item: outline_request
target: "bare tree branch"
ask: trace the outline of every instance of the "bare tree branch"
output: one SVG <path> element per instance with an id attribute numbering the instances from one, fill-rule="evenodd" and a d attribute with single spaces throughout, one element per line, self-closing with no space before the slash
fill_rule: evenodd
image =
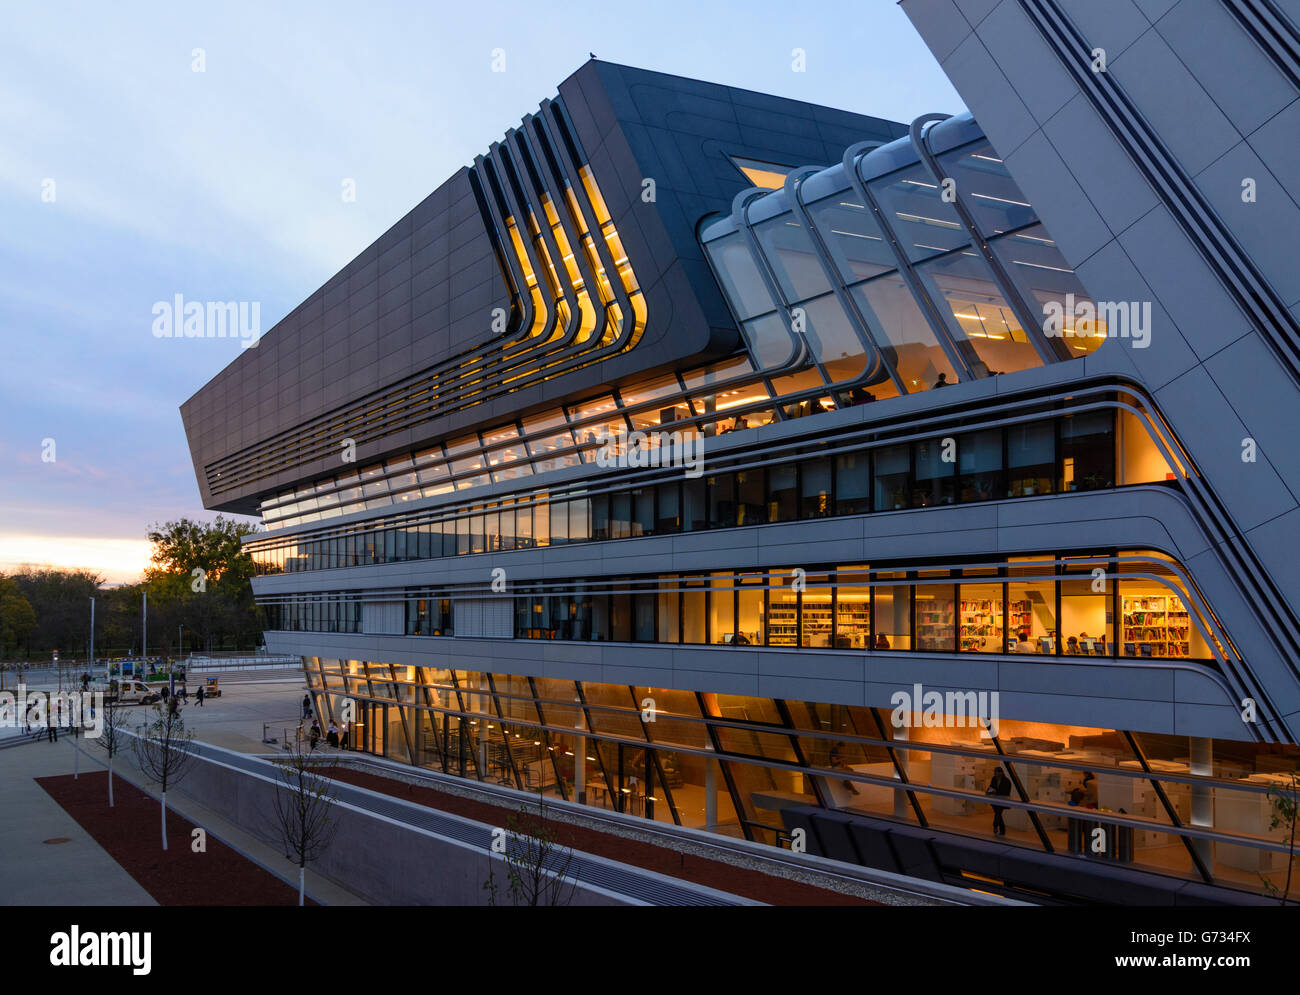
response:
<path id="1" fill-rule="evenodd" d="M 186 729 L 179 708 L 153 705 L 156 718 L 147 725 L 141 727 L 134 744 L 136 758 L 143 773 L 161 787 L 162 842 L 164 851 L 168 847 L 166 829 L 166 793 L 169 785 L 179 781 L 189 770 L 194 760 L 194 755 L 189 748 L 194 738 Z"/>
<path id="2" fill-rule="evenodd" d="M 316 758 L 314 745 L 305 747 L 299 742 L 285 743 L 287 755 L 275 761 L 277 768 L 277 785 L 273 801 L 276 825 L 288 859 L 293 860 L 299 866 L 299 906 L 305 903 L 305 866 L 324 853 L 333 840 L 339 826 L 331 811 L 336 799 L 332 792 L 332 775 L 337 766 L 334 761 Z"/>

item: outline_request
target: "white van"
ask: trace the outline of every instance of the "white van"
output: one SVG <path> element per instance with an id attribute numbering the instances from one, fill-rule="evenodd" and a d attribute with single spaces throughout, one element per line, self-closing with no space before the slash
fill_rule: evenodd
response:
<path id="1" fill-rule="evenodd" d="M 160 694 L 140 681 L 127 679 L 123 680 L 114 679 L 109 682 L 108 700 L 123 704 L 139 703 L 147 705 L 160 700 Z"/>

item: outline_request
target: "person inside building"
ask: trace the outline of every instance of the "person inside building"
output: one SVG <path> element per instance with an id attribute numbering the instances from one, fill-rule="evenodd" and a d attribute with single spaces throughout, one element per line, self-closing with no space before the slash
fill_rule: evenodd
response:
<path id="1" fill-rule="evenodd" d="M 940 372 L 936 381 L 932 387 L 937 388 L 948 386 L 949 384 L 946 378 L 946 373 Z"/>
<path id="2" fill-rule="evenodd" d="M 1028 629 L 1021 629 L 1018 634 L 1018 640 L 1016 652 L 1022 654 L 1036 654 L 1036 649 L 1030 638 L 1030 633 Z"/>
<path id="3" fill-rule="evenodd" d="M 856 406 L 873 402 L 877 399 L 873 394 L 861 387 L 854 387 L 850 393 L 850 398 L 851 406 Z"/>
<path id="4" fill-rule="evenodd" d="M 829 765 L 832 769 L 843 770 L 850 770 L 842 755 L 843 743 L 837 743 L 832 746 L 829 755 Z M 842 783 L 845 788 L 855 795 L 860 794 L 860 790 L 854 782 L 846 778 Z"/>
<path id="5" fill-rule="evenodd" d="M 1006 798 L 1010 795 L 1012 786 L 1000 763 L 995 770 L 986 791 L 987 796 Z M 1002 813 L 1005 807 L 993 804 L 993 830 L 995 835 L 1006 835 L 1006 828 Z"/>

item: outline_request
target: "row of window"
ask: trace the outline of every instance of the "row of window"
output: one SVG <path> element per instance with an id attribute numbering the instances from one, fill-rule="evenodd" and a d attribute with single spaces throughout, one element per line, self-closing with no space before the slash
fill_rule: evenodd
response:
<path id="1" fill-rule="evenodd" d="M 339 442 L 356 433 L 349 426 L 362 426 L 361 441 L 369 441 L 443 414 L 482 402 L 484 390 L 511 391 L 557 373 L 557 363 L 571 370 L 599 359 L 584 355 L 593 349 L 615 347 L 624 352 L 634 347 L 644 332 L 648 308 L 628 256 L 589 165 L 579 166 L 580 185 L 551 176 L 565 196 L 557 208 L 543 185 L 539 191 L 541 214 L 530 211 L 520 227 L 505 200 L 498 200 L 509 236 L 500 251 L 513 253 L 527 285 L 514 287 L 515 306 L 522 308 L 524 297 L 532 300 L 533 325 L 529 330 L 518 329 L 511 339 L 469 349 L 415 381 L 354 406 L 346 416 L 300 429 L 294 438 L 281 437 L 218 460 L 207 468 L 208 482 L 216 494 L 291 465 L 301 465 L 328 453 L 330 436 Z M 508 146 L 498 146 L 483 162 L 485 190 L 499 192 L 494 173 L 513 157 Z M 610 267 L 616 272 L 632 315 L 625 315 L 612 288 Z M 563 337 L 571 331 L 574 346 L 593 341 L 596 345 L 577 350 L 547 347 Z M 595 294 L 587 287 L 576 259 L 581 256 L 595 277 Z M 561 258 L 553 261 L 541 225 L 549 226 Z M 519 152 L 528 157 L 532 140 L 524 132 L 515 132 Z M 578 188 L 584 192 L 595 226 L 590 226 L 579 203 Z M 566 213 L 577 243 L 571 246 L 559 212 Z M 502 236 L 490 217 L 483 216 L 488 229 Z M 524 170 L 519 176 L 538 176 L 547 171 Z M 599 310 L 602 335 L 595 337 Z"/>
<path id="2" fill-rule="evenodd" d="M 745 360 L 657 379 L 620 392 L 565 406 L 274 496 L 259 509 L 268 527 L 279 528 L 519 478 L 594 459 L 593 438 L 602 431 L 644 428 L 695 417 L 706 434 L 815 412 L 942 386 L 965 377 L 1011 372 L 1041 363 L 1023 330 L 950 204 L 941 199 L 919 163 L 871 183 L 913 262 L 924 293 L 934 302 L 946 327 L 945 338 L 964 366 L 955 370 L 905 281 L 871 211 L 844 184 L 839 166 L 804 181 L 802 190 L 815 191 L 807 209 L 821 241 L 815 241 L 790 209 L 754 224 L 757 242 L 781 293 L 776 299 L 740 231 L 718 238 L 705 231 L 706 250 L 750 344 L 750 353 L 763 370 L 783 365 L 804 342 L 809 349 L 794 373 L 742 383 L 755 369 Z M 979 224 L 1030 307 L 1085 294 L 989 145 L 980 139 L 944 156 L 944 168 L 959 175 Z M 845 388 L 820 400 L 747 412 L 744 418 L 716 418 L 720 408 L 774 399 L 838 384 Z M 830 266 L 854 304 L 843 308 L 817 258 L 823 241 Z M 609 242 L 634 303 L 641 301 L 615 233 L 605 232 Z M 868 383 L 862 383 L 871 339 L 895 375 L 883 369 Z M 1060 358 L 1092 351 L 1100 337 L 1071 337 Z M 798 336 L 777 312 L 797 306 Z M 521 255 L 535 297 L 537 281 Z M 787 196 L 781 191 L 768 196 L 774 204 Z M 542 275 L 558 280 L 554 266 Z M 592 184 L 593 203 L 602 203 Z M 725 382 L 725 392 L 709 388 Z"/>
<path id="3" fill-rule="evenodd" d="M 1213 655 L 1178 578 L 1163 559 L 1118 562 L 1092 556 L 1064 561 L 1057 566 L 1010 558 L 1002 568 L 870 570 L 866 565 L 843 565 L 823 570 L 720 571 L 611 579 L 604 585 L 584 584 L 563 593 L 540 592 L 513 598 L 513 638 L 769 647 L 1186 659 L 1211 659 Z M 405 633 L 412 636 L 511 635 L 511 631 L 490 632 L 470 615 L 482 611 L 484 598 L 454 598 L 451 592 L 432 592 L 405 600 Z M 311 600 L 265 606 L 268 629 L 357 632 L 363 628 L 359 602 L 321 596 Z M 1099 566 L 1112 576 L 1100 579 L 1093 573 Z"/>
<path id="4" fill-rule="evenodd" d="M 1104 410 L 1059 418 L 829 456 L 818 456 L 754 469 L 682 478 L 607 494 L 553 498 L 537 493 L 486 504 L 473 512 L 390 527 L 382 521 L 360 525 L 349 535 L 268 546 L 256 543 L 249 548 L 259 573 L 295 572 L 772 523 L 1031 496 L 1166 480 L 1169 468 L 1132 415 Z"/>
<path id="5" fill-rule="evenodd" d="M 664 377 L 504 424 L 318 481 L 263 501 L 258 510 L 268 527 L 276 529 L 526 477 L 597 460 L 603 437 L 614 437 L 632 430 L 649 430 L 662 424 L 688 422 L 692 417 L 705 416 L 696 426 L 706 437 L 735 429 L 736 417 L 717 417 L 719 401 L 733 407 L 743 393 L 735 389 L 718 393 L 712 384 L 754 372 L 746 359 L 734 359 L 703 369 Z M 744 402 L 760 401 L 770 396 L 762 382 L 743 387 Z M 752 415 L 745 425 L 760 425 L 763 419 Z"/>
<path id="6" fill-rule="evenodd" d="M 971 233 L 926 166 L 917 162 L 865 182 L 880 211 L 861 196 L 839 164 L 761 197 L 704 230 L 703 246 L 760 369 L 774 370 L 795 362 L 814 362 L 830 383 L 854 383 L 867 373 L 868 356 L 879 353 L 886 363 L 865 386 L 878 399 L 964 380 L 1042 366 L 1044 354 L 1060 361 L 1093 352 L 1105 338 L 1103 330 L 1074 335 L 1073 314 L 1062 338 L 1047 338 L 1040 329 L 1044 303 L 1086 299 L 1086 293 L 991 146 L 982 137 L 940 157 L 941 168 L 957 180 L 957 197 L 973 211 L 980 236 L 1011 282 L 1011 291 L 1033 315 L 1035 324 L 1026 329 L 983 255 L 971 244 Z M 855 165 L 866 166 L 890 154 L 877 150 Z M 904 277 L 896 253 L 901 250 L 913 269 Z M 805 204 L 801 212 L 790 203 L 792 196 Z"/>
<path id="7" fill-rule="evenodd" d="M 1080 820 L 1090 829 L 1109 812 L 1127 825 L 1105 824 L 1110 842 L 1093 860 L 1122 860 L 1156 873 L 1201 879 L 1176 829 L 1192 823 L 1218 837 L 1202 864 L 1217 884 L 1281 893 L 1291 868 L 1283 844 L 1268 826 L 1274 811 L 1264 792 L 1284 790 L 1298 758 L 1296 749 L 1227 740 L 1204 741 L 1203 767 L 1188 757 L 1188 737 L 1001 718 L 990 732 L 961 713 L 899 716 L 880 708 L 457 670 L 307 656 L 304 671 L 322 725 L 347 718 L 347 747 L 450 775 L 491 782 L 652 820 L 780 845 L 790 837 L 780 806 L 803 804 L 852 813 L 1057 853 L 1076 853 L 1091 839 Z M 1017 779 L 1011 797 L 1034 809 L 1007 809 L 993 821 L 985 793 L 1000 765 Z M 1213 793 L 1214 803 L 1196 821 L 1193 807 Z M 1274 851 L 1251 846 L 1269 839 Z M 1161 775 L 1155 786 L 1142 770 Z"/>

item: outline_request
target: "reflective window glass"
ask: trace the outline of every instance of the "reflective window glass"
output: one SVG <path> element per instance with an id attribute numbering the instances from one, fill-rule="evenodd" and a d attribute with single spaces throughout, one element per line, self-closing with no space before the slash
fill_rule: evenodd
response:
<path id="1" fill-rule="evenodd" d="M 1002 160 L 987 141 L 980 140 L 938 156 L 943 172 L 954 179 L 963 204 L 971 214 L 979 230 L 987 236 L 1022 227 L 1037 220 L 1034 210 L 1008 172 Z"/>
<path id="2" fill-rule="evenodd" d="M 971 249 L 932 260 L 921 265 L 918 270 L 930 284 L 930 296 L 937 302 L 946 302 L 955 323 L 969 344 L 965 355 L 971 365 L 982 364 L 993 375 L 1042 366 L 1042 360 L 997 287 L 984 259 Z"/>
<path id="3" fill-rule="evenodd" d="M 852 292 L 887 363 L 897 371 L 909 393 L 934 388 L 942 374 L 946 383 L 956 383 L 957 377 L 951 363 L 906 285 L 896 273 L 870 281 L 856 288 Z"/>
<path id="4" fill-rule="evenodd" d="M 871 181 L 869 187 L 904 250 L 912 261 L 919 261 L 969 244 L 969 235 L 952 205 L 941 199 L 938 185 L 923 164 L 918 164 Z"/>
<path id="5" fill-rule="evenodd" d="M 744 319 L 772 310 L 778 306 L 778 302 L 773 300 L 742 232 L 736 232 L 704 244 L 705 250 L 711 260 L 727 298 L 738 317 Z"/>
<path id="6" fill-rule="evenodd" d="M 807 229 L 795 217 L 791 211 L 786 212 L 754 225 L 754 232 L 786 300 L 796 302 L 828 292 L 830 287 Z"/>
<path id="7" fill-rule="evenodd" d="M 876 276 L 896 268 L 896 261 L 888 243 L 884 238 L 872 213 L 851 189 L 810 204 L 807 209 L 813 224 L 827 247 L 843 281 L 849 283 Z"/>

